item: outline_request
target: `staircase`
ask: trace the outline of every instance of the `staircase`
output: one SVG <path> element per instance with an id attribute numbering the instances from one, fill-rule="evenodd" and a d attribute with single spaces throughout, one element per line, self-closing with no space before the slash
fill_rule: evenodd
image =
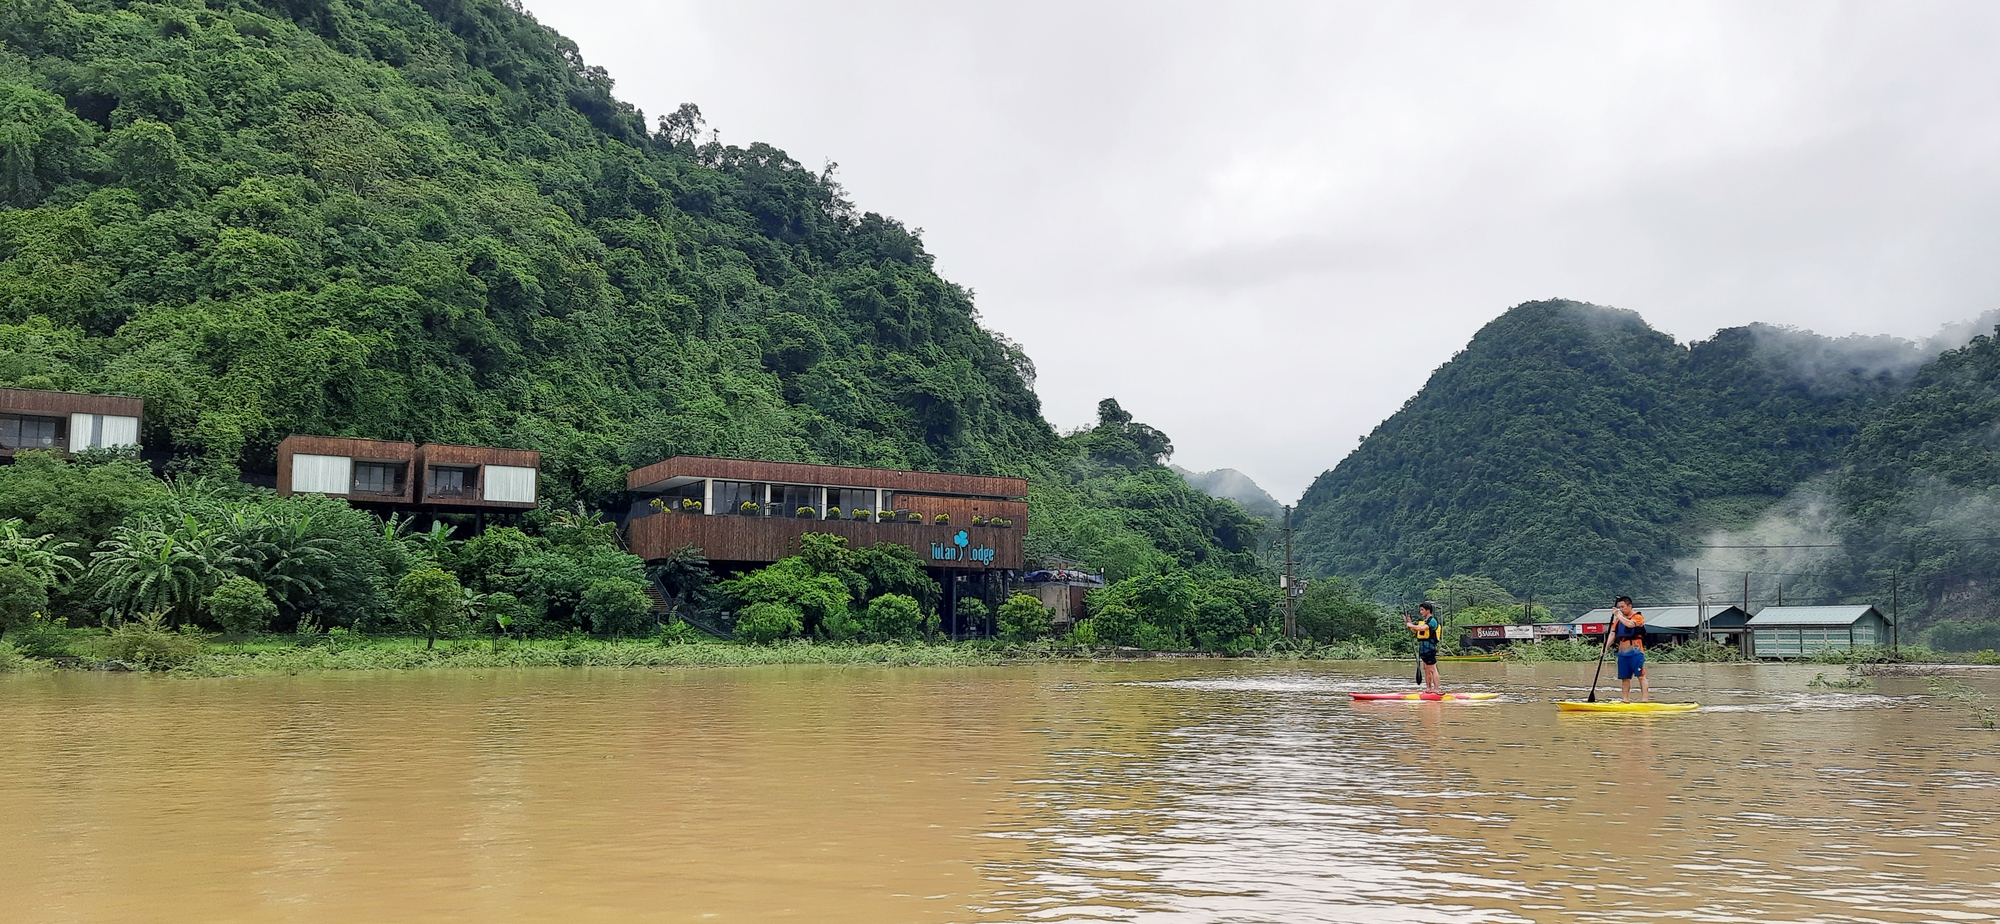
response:
<path id="1" fill-rule="evenodd" d="M 659 585 L 657 581 L 648 581 L 644 589 L 651 603 L 652 612 L 657 621 L 663 623 L 676 618 L 700 631 L 717 638 L 727 640 L 733 638 L 733 634 L 727 628 L 703 615 L 686 612 L 677 613 Z"/>

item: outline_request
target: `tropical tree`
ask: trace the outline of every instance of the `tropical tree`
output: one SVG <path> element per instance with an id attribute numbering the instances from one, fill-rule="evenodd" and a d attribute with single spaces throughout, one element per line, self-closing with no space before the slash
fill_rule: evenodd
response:
<path id="1" fill-rule="evenodd" d="M 0 564 L 15 565 L 33 575 L 46 587 L 56 587 L 83 574 L 84 565 L 69 552 L 78 547 L 77 543 L 63 541 L 54 534 L 26 535 L 22 519 L 10 518 L 0 519 Z"/>
<path id="2" fill-rule="evenodd" d="M 394 596 L 398 609 L 408 624 L 424 632 L 427 639 L 427 650 L 433 649 L 437 637 L 457 630 L 464 618 L 464 589 L 455 576 L 435 566 L 411 570 L 396 585 Z"/>
<path id="3" fill-rule="evenodd" d="M 1003 639 L 1011 641 L 1030 641 L 1047 635 L 1052 629 L 1051 611 L 1035 596 L 1024 593 L 1013 593 L 999 608 L 998 619 Z"/>
<path id="4" fill-rule="evenodd" d="M 171 528 L 157 520 L 146 519 L 136 526 L 119 526 L 93 555 L 89 575 L 97 588 L 98 600 L 117 614 L 183 611 L 207 595 L 241 560 L 216 532 L 189 518 Z"/>
<path id="5" fill-rule="evenodd" d="M 45 609 L 48 604 L 47 585 L 36 575 L 16 563 L 0 564 L 0 633 L 27 624 L 31 617 Z"/>
<path id="6" fill-rule="evenodd" d="M 238 576 L 222 581 L 205 600 L 205 606 L 210 616 L 230 634 L 240 637 L 268 628 L 277 613 L 277 606 L 271 599 L 264 586 L 248 578 Z"/>

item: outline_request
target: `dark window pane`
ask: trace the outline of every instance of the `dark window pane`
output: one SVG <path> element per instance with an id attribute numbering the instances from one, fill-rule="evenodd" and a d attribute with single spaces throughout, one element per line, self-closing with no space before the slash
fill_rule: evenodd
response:
<path id="1" fill-rule="evenodd" d="M 354 492 L 359 493 L 384 494 L 399 494 L 402 468 L 400 464 L 357 462 L 354 466 Z"/>
<path id="2" fill-rule="evenodd" d="M 476 485 L 476 476 L 472 469 L 453 467 L 434 467 L 429 469 L 426 495 L 453 497 L 467 495 Z"/>

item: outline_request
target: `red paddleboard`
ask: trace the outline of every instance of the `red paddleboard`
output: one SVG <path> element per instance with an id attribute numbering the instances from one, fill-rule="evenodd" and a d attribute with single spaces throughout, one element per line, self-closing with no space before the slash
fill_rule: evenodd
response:
<path id="1" fill-rule="evenodd" d="M 1422 692 L 1410 692 L 1406 693 L 1351 693 L 1350 696 L 1356 701 L 1452 701 L 1485 700 L 1497 698 L 1500 694 L 1496 693 L 1448 693 L 1442 694 Z"/>

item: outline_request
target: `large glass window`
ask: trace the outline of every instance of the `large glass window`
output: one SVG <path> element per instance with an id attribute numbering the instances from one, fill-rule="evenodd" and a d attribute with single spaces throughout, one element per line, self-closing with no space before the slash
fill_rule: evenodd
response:
<path id="1" fill-rule="evenodd" d="M 718 481 L 714 482 L 714 513 L 719 514 L 763 515 L 766 484 L 759 482 Z"/>
<path id="2" fill-rule="evenodd" d="M 58 448 L 62 446 L 62 420 L 58 418 L 8 415 L 0 417 L 0 445 L 8 449 L 35 449 Z"/>
<path id="3" fill-rule="evenodd" d="M 428 469 L 425 493 L 427 497 L 463 498 L 476 493 L 477 483 L 477 469 L 463 467 L 432 467 Z"/>
<path id="4" fill-rule="evenodd" d="M 843 516 L 852 517 L 856 510 L 874 512 L 878 494 L 874 489 L 854 488 L 828 488 L 829 505 L 840 510 Z"/>
<path id="5" fill-rule="evenodd" d="M 772 516 L 818 518 L 825 512 L 820 508 L 820 492 L 818 486 L 786 485 L 772 485 Z M 802 509 L 808 510 L 805 514 L 798 513 Z"/>
<path id="6" fill-rule="evenodd" d="M 353 492 L 359 494 L 396 495 L 402 492 L 404 466 L 399 463 L 367 462 L 354 462 L 353 467 Z"/>

